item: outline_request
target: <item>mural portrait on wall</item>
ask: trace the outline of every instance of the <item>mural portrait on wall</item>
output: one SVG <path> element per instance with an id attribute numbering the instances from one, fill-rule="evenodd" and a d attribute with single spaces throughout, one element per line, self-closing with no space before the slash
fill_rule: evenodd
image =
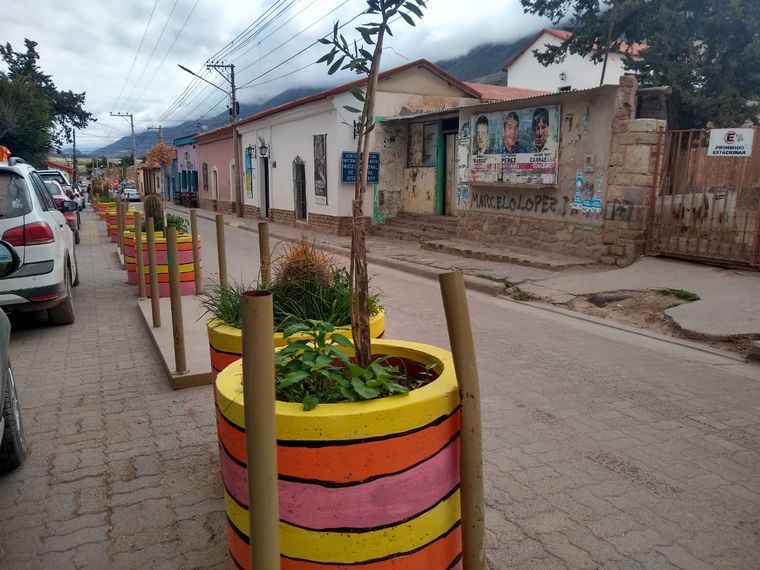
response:
<path id="1" fill-rule="evenodd" d="M 560 112 L 560 106 L 546 106 L 542 107 L 519 109 L 480 114 L 472 117 L 475 122 L 472 137 L 470 167 L 470 182 L 525 184 L 555 184 L 557 180 L 557 171 Z"/>

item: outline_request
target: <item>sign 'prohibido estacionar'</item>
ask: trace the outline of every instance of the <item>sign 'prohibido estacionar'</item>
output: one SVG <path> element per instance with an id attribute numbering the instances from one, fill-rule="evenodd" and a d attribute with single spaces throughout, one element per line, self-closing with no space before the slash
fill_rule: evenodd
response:
<path id="1" fill-rule="evenodd" d="M 557 184 L 557 162 L 560 120 L 560 106 L 546 106 L 540 107 L 472 115 L 472 138 L 470 182 L 493 183 L 502 182 L 516 184 Z"/>
<path id="2" fill-rule="evenodd" d="M 754 129 L 750 128 L 740 128 L 736 129 L 712 129 L 710 133 L 707 156 L 733 156 L 746 157 L 751 156 L 754 136 Z"/>

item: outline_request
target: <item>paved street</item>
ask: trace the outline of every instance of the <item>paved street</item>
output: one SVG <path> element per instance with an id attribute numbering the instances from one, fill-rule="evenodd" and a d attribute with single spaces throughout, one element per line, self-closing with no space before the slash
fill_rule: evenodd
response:
<path id="1" fill-rule="evenodd" d="M 482 385 L 487 509 L 487 547 L 491 570 L 534 568 L 618 568 L 743 569 L 757 567 L 760 552 L 760 367 L 474 292 L 470 301 Z M 27 463 L 14 474 L 0 478 L 0 560 L 10 568 L 223 568 L 226 564 L 223 509 L 209 387 L 171 392 L 135 307 L 132 287 L 124 284 L 102 226 L 89 212 L 79 257 L 83 270 L 82 285 L 76 290 L 77 320 L 74 326 L 54 329 L 28 322 L 14 332 L 11 348 L 31 450 Z M 437 282 L 384 267 L 372 266 L 373 286 L 382 292 L 387 314 L 387 336 L 448 346 Z M 252 281 L 257 273 L 257 235 L 228 227 L 226 236 L 230 276 Z M 201 219 L 206 277 L 212 279 L 215 266 L 214 223 Z"/>

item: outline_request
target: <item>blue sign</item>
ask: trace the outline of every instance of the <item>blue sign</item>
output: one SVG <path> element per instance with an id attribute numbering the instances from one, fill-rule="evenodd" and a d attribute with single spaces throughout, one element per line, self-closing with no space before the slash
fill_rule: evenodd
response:
<path id="1" fill-rule="evenodd" d="M 347 183 L 352 183 L 356 182 L 357 157 L 357 152 L 342 152 L 341 159 L 341 169 L 342 173 L 341 178 L 342 182 Z M 379 180 L 379 164 L 380 162 L 379 153 L 375 152 L 370 152 L 369 157 L 367 177 L 367 182 L 376 184 Z"/>

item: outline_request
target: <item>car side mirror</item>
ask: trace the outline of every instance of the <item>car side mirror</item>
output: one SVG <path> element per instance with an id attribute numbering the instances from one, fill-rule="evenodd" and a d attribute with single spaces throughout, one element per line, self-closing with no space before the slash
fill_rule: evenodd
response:
<path id="1" fill-rule="evenodd" d="M 8 242 L 0 240 L 0 279 L 2 279 L 10 276 L 18 270 L 21 265 L 21 260 L 15 248 Z"/>
<path id="2" fill-rule="evenodd" d="M 62 209 L 64 212 L 68 212 L 77 211 L 78 209 L 78 205 L 75 201 L 67 200 L 63 202 Z"/>

